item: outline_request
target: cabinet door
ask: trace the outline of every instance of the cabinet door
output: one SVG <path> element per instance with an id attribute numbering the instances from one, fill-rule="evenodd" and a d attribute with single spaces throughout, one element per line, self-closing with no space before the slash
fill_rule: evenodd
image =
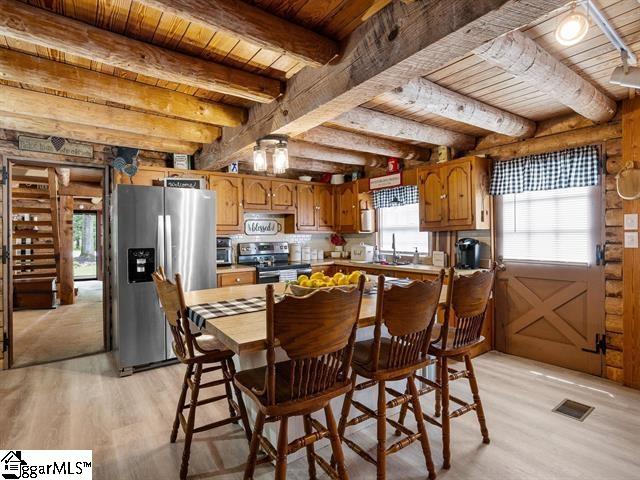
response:
<path id="1" fill-rule="evenodd" d="M 318 230 L 327 231 L 332 231 L 335 229 L 334 212 L 335 205 L 334 200 L 334 187 L 330 185 L 319 185 L 316 188 L 317 220 Z"/>
<path id="2" fill-rule="evenodd" d="M 420 202 L 419 206 L 420 214 L 420 230 L 426 230 L 441 227 L 443 222 L 443 209 L 444 186 L 440 174 L 439 168 L 430 168 L 422 171 L 419 176 L 419 186 Z"/>
<path id="3" fill-rule="evenodd" d="M 311 185 L 298 184 L 296 190 L 297 195 L 296 210 L 296 217 L 297 229 L 303 231 L 313 231 L 317 230 L 317 224 L 315 186 Z"/>
<path id="4" fill-rule="evenodd" d="M 336 230 L 340 232 L 351 233 L 355 233 L 359 231 L 358 222 L 359 211 L 358 204 L 357 182 L 350 182 L 342 185 L 336 190 L 337 202 L 336 212 L 337 216 L 336 221 Z"/>
<path id="5" fill-rule="evenodd" d="M 290 182 L 272 181 L 271 184 L 271 209 L 277 211 L 293 211 L 295 208 L 295 184 Z"/>
<path id="6" fill-rule="evenodd" d="M 237 177 L 219 176 L 209 175 L 209 189 L 216 191 L 216 210 L 217 214 L 216 225 L 216 230 L 220 232 L 237 232 L 241 233 L 243 229 L 242 186 L 242 179 Z"/>
<path id="7" fill-rule="evenodd" d="M 445 180 L 446 195 L 445 208 L 445 221 L 448 226 L 460 226 L 473 224 L 472 198 L 471 190 L 472 186 L 471 169 L 470 161 L 446 167 L 443 171 Z"/>
<path id="8" fill-rule="evenodd" d="M 271 181 L 264 179 L 244 178 L 243 185 L 244 183 L 244 208 L 247 210 L 271 210 L 271 193 L 270 189 L 271 185 Z"/>

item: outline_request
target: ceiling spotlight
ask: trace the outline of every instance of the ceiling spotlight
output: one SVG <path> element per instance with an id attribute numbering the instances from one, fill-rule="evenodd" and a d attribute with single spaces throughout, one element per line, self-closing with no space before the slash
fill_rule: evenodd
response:
<path id="1" fill-rule="evenodd" d="M 583 40 L 589 29 L 589 20 L 585 14 L 574 10 L 573 10 L 561 19 L 555 31 L 555 39 L 562 45 L 567 46 L 571 46 L 576 44 Z"/>
<path id="2" fill-rule="evenodd" d="M 267 162 L 266 149 L 260 145 L 259 140 L 253 148 L 253 165 L 254 171 L 267 171 Z"/>

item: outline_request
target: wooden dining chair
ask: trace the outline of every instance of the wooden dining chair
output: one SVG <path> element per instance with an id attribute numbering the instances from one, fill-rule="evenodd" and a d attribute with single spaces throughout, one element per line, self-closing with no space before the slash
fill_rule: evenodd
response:
<path id="1" fill-rule="evenodd" d="M 249 454 L 244 475 L 245 480 L 253 478 L 259 448 L 263 449 L 276 465 L 275 478 L 281 480 L 286 478 L 287 456 L 306 446 L 309 478 L 316 479 L 316 461 L 331 478 L 348 479 L 335 420 L 329 401 L 333 398 L 343 395 L 350 390 L 349 371 L 364 285 L 364 277 L 360 278 L 358 286 L 345 289 L 337 288 L 327 291 L 318 290 L 304 297 L 285 296 L 282 300 L 275 302 L 273 285 L 266 285 L 267 311 L 267 366 L 239 372 L 235 379 L 236 385 L 255 402 L 258 408 Z M 337 470 L 314 451 L 314 442 L 329 437 L 337 465 Z M 302 416 L 305 435 L 292 441 L 288 442 L 288 421 L 293 416 Z M 280 421 L 276 448 L 262 435 L 264 423 Z M 312 413 L 324 408 L 326 427 L 311 417 Z M 288 357 L 287 361 L 276 362 L 276 346 L 281 347 Z"/>
<path id="2" fill-rule="evenodd" d="M 232 388 L 235 369 L 232 358 L 234 354 L 213 336 L 200 333 L 192 333 L 186 311 L 186 307 L 180 274 L 175 274 L 175 284 L 167 279 L 162 268 L 152 274 L 159 298 L 173 337 L 173 349 L 179 361 L 186 365 L 186 370 L 179 399 L 170 439 L 172 444 L 176 441 L 179 425 L 185 433 L 185 441 L 179 479 L 187 478 L 190 450 L 193 434 L 198 433 L 232 423 L 242 422 L 248 440 L 251 440 L 251 430 L 241 392 L 235 387 L 237 401 L 233 399 Z M 196 407 L 224 400 L 228 403 L 230 417 L 195 428 Z M 199 400 L 199 390 L 224 385 L 226 393 Z M 202 374 L 221 371 L 223 378 L 202 383 Z M 190 402 L 186 405 L 187 390 L 191 391 Z M 182 412 L 188 410 L 187 418 Z"/>
<path id="3" fill-rule="evenodd" d="M 448 276 L 449 280 L 446 304 L 444 310 L 443 322 L 434 333 L 435 338 L 429 349 L 429 354 L 436 358 L 436 382 L 421 376 L 417 376 L 418 381 L 425 386 L 419 390 L 420 396 L 435 390 L 436 398 L 435 417 L 442 416 L 441 422 L 423 412 L 423 417 L 429 422 L 442 428 L 443 468 L 448 469 L 451 464 L 450 441 L 450 420 L 472 411 L 476 413 L 484 443 L 490 443 L 484 412 L 470 355 L 470 349 L 484 341 L 482 331 L 493 286 L 495 274 L 495 269 L 484 272 L 477 272 L 470 276 L 455 277 L 454 269 L 450 268 Z M 461 378 L 468 378 L 473 400 L 471 404 L 450 394 L 450 382 Z M 462 357 L 466 367 L 462 370 L 457 370 L 449 367 L 449 360 L 453 357 Z M 403 424 L 408 408 L 405 404 L 401 410 L 399 423 Z M 451 412 L 449 410 L 450 401 L 458 404 L 459 408 Z"/>
<path id="4" fill-rule="evenodd" d="M 396 452 L 419 440 L 421 445 L 430 480 L 436 476 L 416 385 L 414 379 L 417 370 L 428 365 L 433 361 L 427 356 L 445 274 L 443 269 L 435 281 L 415 281 L 406 286 L 393 285 L 385 290 L 385 276 L 378 277 L 376 317 L 373 339 L 355 343 L 351 380 L 353 389 L 346 395 L 339 424 L 339 433 L 344 443 L 363 458 L 377 467 L 377 479 L 386 479 L 386 456 Z M 345 437 L 346 428 L 373 418 L 377 419 L 377 454 L 375 459 L 353 441 Z M 387 416 L 387 409 L 405 405 L 411 402 L 419 431 L 414 432 Z M 353 399 L 353 393 L 374 387 L 378 389 L 377 412 Z M 406 437 L 386 447 L 386 423 L 404 433 Z M 387 381 L 403 380 L 407 381 L 407 391 L 403 394 L 387 385 Z M 348 421 L 348 415 L 352 406 L 362 413 Z M 366 381 L 357 384 L 357 376 L 365 377 Z M 395 398 L 387 402 L 386 397 L 387 392 Z M 383 325 L 388 332 L 389 336 L 383 336 Z"/>

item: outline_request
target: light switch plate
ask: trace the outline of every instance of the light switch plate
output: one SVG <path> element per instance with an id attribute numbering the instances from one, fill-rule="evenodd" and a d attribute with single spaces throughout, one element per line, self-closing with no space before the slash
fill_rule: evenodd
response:
<path id="1" fill-rule="evenodd" d="M 624 214 L 624 229 L 627 230 L 638 230 L 638 214 Z"/>
<path id="2" fill-rule="evenodd" d="M 638 232 L 625 232 L 624 237 L 624 247 L 627 248 L 638 248 Z"/>

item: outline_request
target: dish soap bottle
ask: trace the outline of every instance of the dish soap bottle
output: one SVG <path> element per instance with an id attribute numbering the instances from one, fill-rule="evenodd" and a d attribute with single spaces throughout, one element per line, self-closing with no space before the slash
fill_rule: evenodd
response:
<path id="1" fill-rule="evenodd" d="M 419 248 L 415 247 L 415 251 L 413 255 L 413 257 L 412 264 L 416 264 L 416 265 L 420 263 L 418 249 Z"/>

